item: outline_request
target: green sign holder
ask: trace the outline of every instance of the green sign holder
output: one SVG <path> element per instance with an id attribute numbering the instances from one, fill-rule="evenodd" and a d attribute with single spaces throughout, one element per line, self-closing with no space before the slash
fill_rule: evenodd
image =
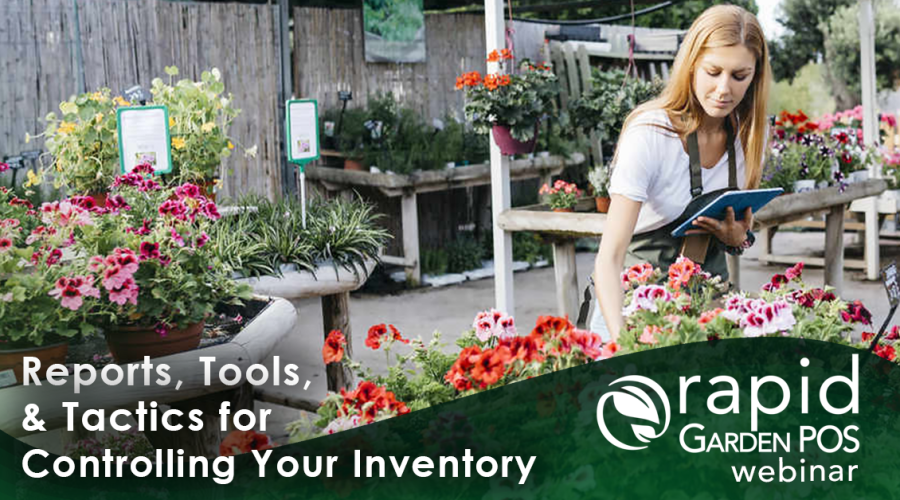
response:
<path id="1" fill-rule="evenodd" d="M 159 154 L 164 154 L 166 164 L 164 168 L 157 168 L 158 162 L 154 160 L 153 165 L 155 174 L 171 173 L 173 168 L 171 149 L 171 140 L 169 128 L 169 117 L 167 107 L 162 105 L 153 106 L 137 106 L 118 108 L 117 113 L 117 128 L 120 162 L 120 172 L 124 174 L 132 169 L 126 167 L 126 163 L 133 168 L 137 160 L 137 155 L 154 155 L 157 159 Z M 145 135 L 146 145 L 132 143 L 138 138 L 133 138 L 123 134 L 123 115 L 131 113 L 140 113 L 157 111 L 162 110 L 162 118 L 160 127 L 164 130 L 164 140 L 161 131 L 155 131 L 160 135 L 154 138 L 152 131 Z M 131 161 L 125 162 L 130 157 Z"/>
<path id="2" fill-rule="evenodd" d="M 286 109 L 285 125 L 287 146 L 286 150 L 288 161 L 297 165 L 299 172 L 303 227 L 306 228 L 306 203 L 305 164 L 320 158 L 320 142 L 319 135 L 317 101 L 313 99 L 291 99 L 286 102 L 285 111 Z"/>

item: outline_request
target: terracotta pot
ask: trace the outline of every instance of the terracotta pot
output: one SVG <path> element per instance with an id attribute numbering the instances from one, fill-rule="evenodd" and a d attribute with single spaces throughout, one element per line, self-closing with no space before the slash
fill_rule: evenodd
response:
<path id="1" fill-rule="evenodd" d="M 361 161 L 362 160 L 347 158 L 344 161 L 344 170 L 362 171 L 366 170 Z"/>
<path id="2" fill-rule="evenodd" d="M 95 202 L 97 207 L 105 207 L 107 200 L 108 196 L 108 192 L 94 192 L 92 193 L 88 193 L 88 196 L 91 196 Z"/>
<path id="3" fill-rule="evenodd" d="M 52 364 L 61 364 L 65 363 L 69 348 L 68 342 L 57 343 L 52 345 L 10 350 L 0 350 L 0 373 L 4 372 L 8 370 L 12 370 L 19 385 L 23 382 L 24 357 L 28 356 L 37 357 L 40 361 L 40 368 L 37 372 L 40 379 L 44 379 L 48 367 Z"/>
<path id="4" fill-rule="evenodd" d="M 609 197 L 595 197 L 596 208 L 598 213 L 606 213 L 608 212 L 611 200 Z"/>
<path id="5" fill-rule="evenodd" d="M 153 358 L 174 354 L 194 349 L 199 346 L 205 322 L 199 322 L 190 325 L 183 329 L 171 329 L 166 336 L 160 336 L 152 326 L 111 326 L 106 333 L 106 339 L 112 355 L 117 363 L 125 363 L 142 360 L 146 356 Z"/>
<path id="6" fill-rule="evenodd" d="M 554 212 L 569 213 L 573 213 L 575 212 L 574 208 L 554 208 L 553 210 Z"/>
<path id="7" fill-rule="evenodd" d="M 500 148 L 502 154 L 507 155 L 522 154 L 531 153 L 534 149 L 537 140 L 538 126 L 536 122 L 534 130 L 534 134 L 531 140 L 524 142 L 514 139 L 511 135 L 511 131 L 509 127 L 501 125 L 494 125 L 492 129 L 494 140 Z"/>

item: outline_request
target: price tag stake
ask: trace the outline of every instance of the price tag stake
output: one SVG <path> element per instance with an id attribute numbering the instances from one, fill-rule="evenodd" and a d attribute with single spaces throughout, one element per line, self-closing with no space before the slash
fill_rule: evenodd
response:
<path id="1" fill-rule="evenodd" d="M 302 218 L 303 227 L 306 228 L 306 203 L 305 164 L 320 158 L 320 140 L 319 136 L 317 102 L 310 99 L 302 99 L 300 100 L 289 100 L 286 104 L 286 136 L 288 161 L 298 165 L 299 170 Z"/>

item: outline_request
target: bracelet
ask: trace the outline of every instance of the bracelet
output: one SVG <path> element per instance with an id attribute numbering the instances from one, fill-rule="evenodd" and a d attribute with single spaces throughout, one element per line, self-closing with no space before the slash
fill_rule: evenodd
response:
<path id="1" fill-rule="evenodd" d="M 738 246 L 726 246 L 725 249 L 726 253 L 733 255 L 742 255 L 746 249 L 750 248 L 755 242 L 755 237 L 753 233 L 748 230 L 746 238 L 742 244 Z"/>

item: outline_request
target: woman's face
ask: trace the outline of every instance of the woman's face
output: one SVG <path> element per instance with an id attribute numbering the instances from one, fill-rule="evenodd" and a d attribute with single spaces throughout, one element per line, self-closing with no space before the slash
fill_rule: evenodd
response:
<path id="1" fill-rule="evenodd" d="M 728 116 L 740 103 L 753 80 L 756 63 L 756 59 L 753 53 L 743 45 L 730 46 L 707 49 L 702 52 L 695 65 L 693 86 L 695 94 L 706 114 L 715 118 L 722 118 Z"/>

